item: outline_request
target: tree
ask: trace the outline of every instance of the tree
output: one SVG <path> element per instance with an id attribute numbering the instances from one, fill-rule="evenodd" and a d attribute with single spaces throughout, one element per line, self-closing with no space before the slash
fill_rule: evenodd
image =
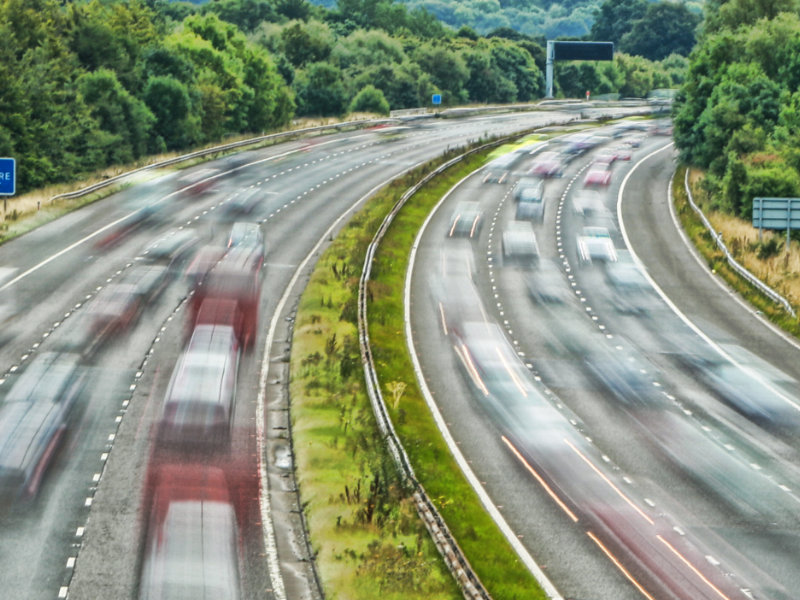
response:
<path id="1" fill-rule="evenodd" d="M 186 85 L 171 76 L 155 76 L 148 80 L 143 93 L 143 98 L 156 120 L 155 128 L 166 149 L 176 149 L 184 147 L 197 139 L 198 133 L 189 118 L 192 107 L 192 102 Z"/>
<path id="2" fill-rule="evenodd" d="M 413 57 L 423 71 L 429 74 L 433 83 L 440 91 L 448 93 L 446 101 L 457 102 L 467 100 L 467 95 L 464 86 L 469 78 L 469 73 L 463 58 L 456 52 L 441 45 L 434 45 L 430 43 L 426 43 L 419 46 L 415 52 Z"/>
<path id="3" fill-rule="evenodd" d="M 643 17 L 634 22 L 630 30 L 622 36 L 619 45 L 619 50 L 627 53 L 644 57 L 654 61 L 661 60 L 674 53 L 686 56 L 693 48 L 696 40 L 695 31 L 700 22 L 700 17 L 690 11 L 683 5 L 670 2 L 660 2 L 648 6 Z"/>
<path id="4" fill-rule="evenodd" d="M 375 113 L 384 115 L 388 115 L 390 111 L 389 104 L 381 91 L 372 85 L 366 85 L 352 100 L 349 107 L 349 112 L 360 112 Z"/>
<path id="5" fill-rule="evenodd" d="M 81 76 L 78 81 L 78 88 L 85 102 L 90 108 L 92 116 L 97 120 L 101 129 L 109 134 L 110 144 L 106 151 L 105 164 L 125 163 L 144 155 L 150 148 L 149 143 L 152 126 L 155 122 L 155 117 L 145 104 L 125 90 L 117 79 L 115 72 L 107 69 L 101 69 Z"/>
<path id="6" fill-rule="evenodd" d="M 234 24 L 244 32 L 253 32 L 262 21 L 277 21 L 277 15 L 272 3 L 268 0 L 213 0 L 203 6 L 203 11 L 213 13 L 226 22 Z"/>
<path id="7" fill-rule="evenodd" d="M 330 54 L 335 41 L 328 26 L 317 21 L 306 24 L 300 21 L 293 21 L 282 30 L 280 37 L 284 54 L 294 67 L 301 67 L 308 63 L 324 61 Z"/>
<path id="8" fill-rule="evenodd" d="M 595 13 L 595 19 L 589 35 L 590 39 L 596 41 L 610 41 L 616 44 L 620 42 L 624 35 L 632 29 L 634 23 L 645 16 L 648 6 L 647 0 L 606 0 Z"/>
<path id="9" fill-rule="evenodd" d="M 312 9 L 310 3 L 306 0 L 274 0 L 274 6 L 277 13 L 291 20 L 299 20 L 306 21 L 310 16 Z"/>
<path id="10" fill-rule="evenodd" d="M 342 82 L 340 69 L 326 62 L 319 62 L 308 65 L 306 69 L 298 71 L 293 85 L 296 95 L 298 107 L 298 113 L 304 115 L 331 116 L 337 116 L 345 113 L 347 104 L 344 87 Z"/>

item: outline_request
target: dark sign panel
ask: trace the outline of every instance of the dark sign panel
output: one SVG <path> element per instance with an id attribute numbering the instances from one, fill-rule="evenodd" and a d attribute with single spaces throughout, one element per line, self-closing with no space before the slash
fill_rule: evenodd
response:
<path id="1" fill-rule="evenodd" d="M 554 41 L 554 60 L 591 60 L 595 61 L 606 60 L 613 60 L 613 56 L 614 46 L 613 42 L 587 42 L 565 41 Z"/>

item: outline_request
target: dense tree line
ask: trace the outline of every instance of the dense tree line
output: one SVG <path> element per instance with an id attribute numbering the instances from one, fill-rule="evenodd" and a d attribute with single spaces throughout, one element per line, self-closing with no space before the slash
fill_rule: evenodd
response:
<path id="1" fill-rule="evenodd" d="M 794 0 L 764 3 L 751 0 L 730 0 L 709 2 L 703 33 L 690 59 L 686 82 L 679 92 L 674 109 L 675 139 L 683 160 L 709 170 L 705 184 L 722 208 L 744 218 L 751 218 L 753 198 L 761 196 L 800 196 L 800 49 L 800 4 Z"/>
<path id="2" fill-rule="evenodd" d="M 434 93 L 442 95 L 444 104 L 529 102 L 543 97 L 544 41 L 503 27 L 484 38 L 467 26 L 453 32 L 430 13 L 389 0 L 341 0 L 327 8 L 303 0 L 214 0 L 196 3 L 161 0 L 0 0 L 0 155 L 18 158 L 18 191 L 67 180 L 108 165 L 128 163 L 150 153 L 191 148 L 236 134 L 253 133 L 282 127 L 296 116 L 340 116 L 356 110 L 388 115 L 389 110 L 427 106 Z M 559 95 L 582 96 L 586 91 L 644 97 L 652 88 L 669 87 L 682 81 L 685 64 L 677 55 L 658 63 L 620 53 L 613 62 L 558 64 L 555 87 Z"/>
<path id="3" fill-rule="evenodd" d="M 227 134 L 266 130 L 286 124 L 294 113 L 294 98 L 267 51 L 248 40 L 238 28 L 210 13 L 189 14 L 179 23 L 142 0 L 126 2 L 61 2 L 54 0 L 1 0 L 0 13 L 0 155 L 18 158 L 18 191 L 69 179 L 87 171 L 112 164 L 128 162 L 150 153 L 183 148 L 218 139 Z"/>

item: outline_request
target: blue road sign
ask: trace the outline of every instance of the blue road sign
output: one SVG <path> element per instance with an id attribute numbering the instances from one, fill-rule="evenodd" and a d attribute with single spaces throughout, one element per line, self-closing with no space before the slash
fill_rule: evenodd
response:
<path id="1" fill-rule="evenodd" d="M 442 97 L 441 94 L 433 94 L 432 97 L 432 103 L 435 105 L 440 105 L 442 101 Z"/>
<path id="2" fill-rule="evenodd" d="M 16 171 L 16 162 L 14 158 L 0 158 L 0 195 L 15 195 Z"/>

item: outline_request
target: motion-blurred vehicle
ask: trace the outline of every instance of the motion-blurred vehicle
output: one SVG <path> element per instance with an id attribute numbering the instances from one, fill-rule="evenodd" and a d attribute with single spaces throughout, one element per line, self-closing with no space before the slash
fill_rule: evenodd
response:
<path id="1" fill-rule="evenodd" d="M 216 266 L 226 253 L 226 248 L 214 245 L 205 245 L 197 251 L 185 270 L 185 276 L 192 286 L 198 285 L 206 276 L 210 270 Z"/>
<path id="2" fill-rule="evenodd" d="M 743 348 L 736 346 L 728 346 L 724 348 L 732 356 L 733 360 L 707 354 L 703 356 L 692 353 L 683 354 L 684 363 L 689 365 L 702 381 L 721 399 L 737 411 L 757 423 L 785 429 L 797 429 L 800 424 L 800 399 L 797 395 L 798 384 L 788 376 L 754 356 Z"/>
<path id="3" fill-rule="evenodd" d="M 181 464 L 161 466 L 155 478 L 154 489 L 147 526 L 139 584 L 139 600 L 191 599 L 238 600 L 241 596 L 240 553 L 239 529 L 224 470 L 214 467 Z"/>
<path id="4" fill-rule="evenodd" d="M 653 291 L 650 283 L 642 270 L 634 261 L 628 250 L 618 250 L 617 255 L 617 261 L 610 262 L 606 265 L 605 276 L 607 282 L 614 293 L 613 301 L 615 306 L 620 312 L 631 313 L 642 313 L 648 310 Z"/>
<path id="5" fill-rule="evenodd" d="M 593 158 L 593 168 L 597 167 L 601 169 L 609 170 L 614 163 L 618 158 L 617 153 L 613 149 L 610 149 L 597 153 Z"/>
<path id="6" fill-rule="evenodd" d="M 663 395 L 652 384 L 657 375 L 657 369 L 630 344 L 617 343 L 613 346 L 596 346 L 583 358 L 590 372 L 604 387 L 629 408 L 634 409 L 664 407 Z"/>
<path id="7" fill-rule="evenodd" d="M 656 135 L 671 136 L 673 133 L 673 127 L 671 121 L 667 120 L 662 121 L 657 121 L 650 126 L 649 133 L 652 135 Z"/>
<path id="8" fill-rule="evenodd" d="M 144 264 L 134 264 L 125 274 L 120 283 L 133 286 L 133 295 L 138 297 L 141 307 L 153 301 L 160 295 L 167 285 L 169 281 L 169 270 L 167 266 L 155 264 L 150 265 Z"/>
<path id="9" fill-rule="evenodd" d="M 515 216 L 516 220 L 532 220 L 540 223 L 544 221 L 545 203 L 542 186 L 538 187 L 526 187 L 521 189 L 517 197 Z"/>
<path id="10" fill-rule="evenodd" d="M 604 227 L 596 226 L 585 226 L 582 230 L 577 239 L 578 260 L 583 264 L 588 264 L 596 261 L 609 263 L 617 260 L 617 253 L 612 239 L 608 229 Z"/>
<path id="11" fill-rule="evenodd" d="M 57 449 L 68 428 L 71 413 L 84 387 L 85 373 L 77 354 L 49 352 L 39 354 L 35 357 L 13 385 L 0 407 L 0 498 L 6 503 L 29 499 L 37 494 L 46 470 L 55 457 Z"/>
<path id="12" fill-rule="evenodd" d="M 604 216 L 609 212 L 605 205 L 602 194 L 593 190 L 587 190 L 583 189 L 575 192 L 572 199 L 572 204 L 574 213 L 584 217 Z"/>
<path id="13" fill-rule="evenodd" d="M 229 441 L 235 403 L 240 347 L 234 328 L 227 325 L 201 325 L 196 326 L 188 345 L 175 366 L 164 400 L 163 410 L 158 432 L 159 444 L 186 450 L 205 449 L 213 450 L 225 449 Z"/>
<path id="14" fill-rule="evenodd" d="M 499 156 L 493 160 L 484 167 L 485 172 L 481 182 L 486 183 L 497 183 L 501 184 L 505 182 L 509 175 L 511 168 L 518 158 L 517 154 L 512 152 Z"/>
<path id="15" fill-rule="evenodd" d="M 632 156 L 633 154 L 629 146 L 621 145 L 613 148 L 613 152 L 615 153 L 617 160 L 626 161 L 626 162 L 632 160 Z"/>
<path id="16" fill-rule="evenodd" d="M 164 235 L 148 245 L 141 255 L 140 259 L 147 263 L 152 264 L 166 265 L 173 273 L 177 272 L 194 251 L 199 241 L 197 234 L 192 229 L 174 229 Z"/>
<path id="17" fill-rule="evenodd" d="M 480 233 L 482 225 L 482 218 L 483 214 L 478 201 L 460 201 L 453 212 L 450 221 L 450 225 L 448 231 L 448 237 L 458 237 L 477 238 Z"/>
<path id="18" fill-rule="evenodd" d="M 536 155 L 529 170 L 529 174 L 538 177 L 544 178 L 561 177 L 563 174 L 565 160 L 559 152 L 545 151 Z"/>
<path id="19" fill-rule="evenodd" d="M 526 176 L 520 177 L 513 191 L 513 197 L 514 201 L 518 201 L 523 192 L 530 193 L 529 190 L 534 190 L 538 195 L 543 196 L 544 194 L 544 183 L 541 178 L 528 175 Z"/>
<path id="20" fill-rule="evenodd" d="M 612 172 L 603 166 L 592 165 L 586 174 L 583 181 L 584 188 L 601 187 L 607 187 L 611 181 Z"/>
<path id="21" fill-rule="evenodd" d="M 96 340 L 106 340 L 111 336 L 127 330 L 137 319 L 142 309 L 142 298 L 135 284 L 119 282 L 109 284 L 101 289 L 86 309 L 90 319 L 90 334 Z"/>
<path id="22" fill-rule="evenodd" d="M 202 194 L 213 186 L 216 181 L 219 171 L 215 168 L 207 167 L 205 168 L 193 169 L 179 177 L 176 181 L 176 191 L 180 192 L 185 197 L 196 197 Z"/>
<path id="23" fill-rule="evenodd" d="M 562 272 L 554 262 L 550 260 L 539 260 L 537 266 L 529 275 L 527 281 L 528 292 L 532 300 L 537 303 L 552 304 L 562 304 L 568 302 L 570 297 L 570 293 L 569 288 Z"/>
<path id="24" fill-rule="evenodd" d="M 506 227 L 502 235 L 502 260 L 504 265 L 516 264 L 525 267 L 532 267 L 539 257 L 539 249 L 532 223 L 525 221 L 512 221 Z"/>
<path id="25" fill-rule="evenodd" d="M 235 219 L 252 215 L 264 198 L 264 193 L 260 186 L 254 186 L 243 190 L 231 197 L 221 208 L 223 217 L 227 220 Z"/>
<path id="26" fill-rule="evenodd" d="M 624 143 L 632 148 L 638 148 L 645 142 L 646 138 L 646 134 L 635 134 L 625 139 Z"/>
<path id="27" fill-rule="evenodd" d="M 197 286 L 190 302 L 190 310 L 189 323 L 196 323 L 201 306 L 208 298 L 236 301 L 243 319 L 240 336 L 241 344 L 247 349 L 255 343 L 257 332 L 262 279 L 261 274 L 261 266 L 263 262 L 263 256 L 257 248 L 235 247 L 228 251 L 224 256 Z"/>
<path id="28" fill-rule="evenodd" d="M 243 249 L 255 253 L 261 257 L 261 263 L 266 252 L 266 248 L 263 233 L 259 224 L 250 222 L 244 222 L 240 221 L 234 223 L 231 229 L 227 244 L 228 249 Z"/>

